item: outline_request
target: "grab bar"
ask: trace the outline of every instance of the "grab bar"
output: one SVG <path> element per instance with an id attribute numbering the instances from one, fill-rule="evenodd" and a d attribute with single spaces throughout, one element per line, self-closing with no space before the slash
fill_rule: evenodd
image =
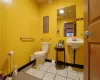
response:
<path id="1" fill-rule="evenodd" d="M 50 41 L 52 39 L 50 38 L 41 38 L 41 41 Z"/>
<path id="2" fill-rule="evenodd" d="M 26 38 L 20 37 L 20 40 L 25 41 L 34 41 L 36 39 L 34 38 Z"/>

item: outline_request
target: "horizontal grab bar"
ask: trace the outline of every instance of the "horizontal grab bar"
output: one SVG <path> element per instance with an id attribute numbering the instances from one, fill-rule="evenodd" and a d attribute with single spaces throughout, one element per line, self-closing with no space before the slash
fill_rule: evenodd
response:
<path id="1" fill-rule="evenodd" d="M 41 40 L 51 40 L 51 38 L 41 38 Z"/>
<path id="2" fill-rule="evenodd" d="M 34 38 L 25 38 L 21 37 L 20 40 L 34 40 Z"/>

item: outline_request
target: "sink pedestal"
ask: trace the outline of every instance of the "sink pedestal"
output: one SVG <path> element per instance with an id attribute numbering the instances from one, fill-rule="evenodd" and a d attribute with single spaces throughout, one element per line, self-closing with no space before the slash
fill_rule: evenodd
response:
<path id="1" fill-rule="evenodd" d="M 81 46 L 83 46 L 84 42 L 84 40 L 80 38 L 74 38 L 76 37 L 72 38 L 68 37 L 70 38 L 67 38 L 67 42 L 66 40 L 68 46 L 70 46 L 73 50 L 74 55 L 73 58 L 73 62 L 75 65 L 76 55 L 76 49 L 77 49 Z"/>
<path id="2" fill-rule="evenodd" d="M 73 54 L 74 52 L 73 61 L 75 65 L 76 57 L 76 49 L 74 49 L 73 52 Z"/>

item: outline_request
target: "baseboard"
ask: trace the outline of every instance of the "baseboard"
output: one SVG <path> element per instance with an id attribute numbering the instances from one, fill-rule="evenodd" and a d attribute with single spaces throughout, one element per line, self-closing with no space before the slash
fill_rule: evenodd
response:
<path id="1" fill-rule="evenodd" d="M 67 66 L 70 66 L 78 68 L 84 69 L 84 65 L 76 64 L 69 63 L 65 63 L 66 67 Z M 60 61 L 56 62 L 61 65 L 65 64 L 63 63 L 65 62 Z M 45 61 L 50 62 L 53 60 L 45 59 Z"/>
<path id="2" fill-rule="evenodd" d="M 34 60 L 26 64 L 19 68 L 18 67 L 18 72 L 22 71 L 22 70 L 32 64 L 35 64 L 36 60 Z M 76 64 L 69 63 L 65 63 L 65 65 L 74 67 L 84 69 L 84 65 Z M 59 61 L 58 60 L 58 64 L 63 65 L 64 63 L 65 62 Z M 11 75 L 9 74 L 8 74 L 2 78 L 4 79 L 2 80 L 5 80 L 7 76 Z M 52 60 L 46 59 L 45 60 L 45 61 L 50 62 L 52 62 Z M 12 73 L 11 72 L 11 74 L 12 74 Z"/>
<path id="3" fill-rule="evenodd" d="M 52 62 L 52 60 L 46 59 L 45 60 L 45 61 L 50 62 Z"/>
<path id="4" fill-rule="evenodd" d="M 18 68 L 18 72 L 19 72 L 30 65 L 36 62 L 36 60 L 34 60 L 30 62 L 22 66 L 23 67 Z"/>
<path id="5" fill-rule="evenodd" d="M 37 60 L 32 60 L 34 61 L 31 61 L 19 68 L 18 67 L 18 72 L 22 71 L 22 70 L 32 64 L 34 65 L 36 61 Z M 3 77 L 3 80 L 5 80 L 7 76 L 11 76 L 13 74 L 11 73 L 7 74 L 7 75 Z"/>

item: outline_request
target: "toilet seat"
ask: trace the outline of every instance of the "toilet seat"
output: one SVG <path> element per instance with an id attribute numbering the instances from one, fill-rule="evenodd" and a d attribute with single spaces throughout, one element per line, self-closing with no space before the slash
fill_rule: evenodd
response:
<path id="1" fill-rule="evenodd" d="M 36 57 L 38 57 L 45 56 L 46 52 L 44 51 L 37 51 L 39 52 L 35 52 L 34 55 Z"/>

